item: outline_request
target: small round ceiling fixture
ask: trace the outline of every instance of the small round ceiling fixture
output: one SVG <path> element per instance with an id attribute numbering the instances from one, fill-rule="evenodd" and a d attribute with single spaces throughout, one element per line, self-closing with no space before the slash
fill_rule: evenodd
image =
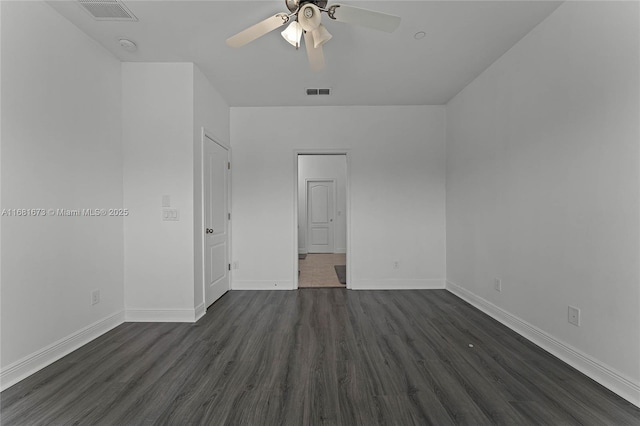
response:
<path id="1" fill-rule="evenodd" d="M 137 51 L 137 46 L 134 42 L 130 40 L 125 38 L 120 38 L 119 41 L 120 46 L 125 50 L 129 52 L 133 52 Z"/>
<path id="2" fill-rule="evenodd" d="M 419 31 L 414 34 L 414 39 L 418 40 L 423 39 L 426 35 L 427 34 L 423 31 Z"/>

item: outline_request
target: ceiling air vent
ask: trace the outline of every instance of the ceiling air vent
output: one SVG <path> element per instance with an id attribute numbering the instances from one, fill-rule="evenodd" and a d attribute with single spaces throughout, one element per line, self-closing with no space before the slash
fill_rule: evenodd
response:
<path id="1" fill-rule="evenodd" d="M 330 95 L 331 89 L 327 88 L 307 88 L 305 93 L 309 96 L 322 95 Z"/>
<path id="2" fill-rule="evenodd" d="M 78 2 L 95 20 L 102 21 L 136 21 L 138 20 L 128 8 L 121 2 L 117 0 L 78 0 Z"/>

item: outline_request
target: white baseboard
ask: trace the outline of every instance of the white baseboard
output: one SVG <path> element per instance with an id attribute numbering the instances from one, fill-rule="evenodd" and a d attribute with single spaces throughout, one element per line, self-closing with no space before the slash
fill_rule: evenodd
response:
<path id="1" fill-rule="evenodd" d="M 205 307 L 204 302 L 195 307 L 195 321 L 193 322 L 196 322 L 205 315 L 206 311 Z"/>
<path id="2" fill-rule="evenodd" d="M 7 366 L 0 371 L 0 390 L 4 390 L 51 364 L 56 361 L 116 327 L 124 322 L 124 312 L 120 311 L 96 322 L 69 335 Z"/>
<path id="3" fill-rule="evenodd" d="M 424 289 L 445 289 L 445 283 L 443 279 L 386 279 L 382 280 L 368 279 L 361 279 L 359 280 L 352 280 L 349 287 L 353 290 L 401 290 Z"/>
<path id="4" fill-rule="evenodd" d="M 334 254 L 345 254 L 347 253 L 347 249 L 345 248 L 337 248 L 335 249 L 334 250 Z"/>
<path id="5" fill-rule="evenodd" d="M 233 280 L 231 286 L 232 290 L 294 290 L 292 281 L 283 280 L 285 281 L 275 280 L 245 280 L 241 281 L 237 280 Z"/>
<path id="6" fill-rule="evenodd" d="M 308 252 L 306 248 L 302 249 L 299 249 L 299 254 L 308 254 Z"/>
<path id="7" fill-rule="evenodd" d="M 450 281 L 446 281 L 446 289 L 524 337 L 540 347 L 563 361 L 633 404 L 640 407 L 640 383 L 635 383 L 621 373 L 575 348 L 557 339 L 545 332 L 464 288 Z"/>
<path id="8" fill-rule="evenodd" d="M 128 322 L 196 322 L 196 309 L 125 309 L 125 321 Z"/>

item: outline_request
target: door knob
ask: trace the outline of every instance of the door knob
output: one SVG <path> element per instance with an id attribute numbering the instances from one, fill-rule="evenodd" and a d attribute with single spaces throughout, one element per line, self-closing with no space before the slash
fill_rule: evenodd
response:
<path id="1" fill-rule="evenodd" d="M 211 234 L 214 232 L 213 229 L 209 228 L 206 228 L 206 233 L 208 234 L 212 233 Z"/>

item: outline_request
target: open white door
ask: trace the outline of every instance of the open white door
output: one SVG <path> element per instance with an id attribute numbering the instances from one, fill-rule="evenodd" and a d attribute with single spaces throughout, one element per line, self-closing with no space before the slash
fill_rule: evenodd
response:
<path id="1" fill-rule="evenodd" d="M 229 231 L 228 185 L 229 167 L 229 152 L 226 148 L 205 135 L 203 139 L 203 174 L 204 180 L 203 185 L 204 223 L 205 229 L 203 230 L 205 242 L 204 246 L 205 306 L 208 307 L 226 292 L 230 286 L 228 263 Z"/>
<path id="2" fill-rule="evenodd" d="M 334 253 L 334 204 L 335 180 L 307 180 L 307 217 L 308 253 Z"/>

